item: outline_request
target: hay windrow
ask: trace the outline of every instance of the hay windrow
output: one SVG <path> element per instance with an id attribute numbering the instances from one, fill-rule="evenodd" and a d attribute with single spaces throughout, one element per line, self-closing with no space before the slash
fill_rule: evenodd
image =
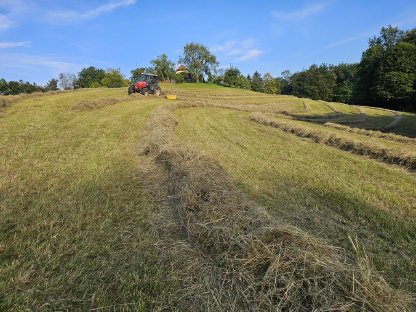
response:
<path id="1" fill-rule="evenodd" d="M 81 111 L 85 111 L 99 109 L 103 108 L 107 106 L 116 104 L 122 102 L 128 101 L 130 99 L 123 98 L 107 97 L 109 98 L 95 99 L 84 99 L 79 101 L 72 106 L 72 109 Z"/>
<path id="2" fill-rule="evenodd" d="M 333 128 L 347 132 L 357 134 L 378 138 L 385 139 L 392 141 L 404 143 L 416 144 L 416 139 L 396 134 L 391 133 L 387 133 L 375 130 L 371 130 L 359 128 L 351 127 L 345 125 L 341 125 L 336 123 L 326 122 L 324 126 Z"/>
<path id="3" fill-rule="evenodd" d="M 116 104 L 124 102 L 136 101 L 141 99 L 142 100 L 146 98 L 142 95 L 138 93 L 134 93 L 136 94 L 131 94 L 127 97 L 109 97 L 94 99 L 87 99 L 81 100 L 77 102 L 72 105 L 72 109 L 78 111 L 89 111 L 99 109 Z M 149 98 L 158 98 L 155 96 L 149 96 Z"/>
<path id="4" fill-rule="evenodd" d="M 59 93 L 61 91 L 49 91 L 47 92 L 36 92 L 29 94 L 9 95 L 0 95 L 0 116 L 5 110 L 7 108 L 14 104 L 27 99 L 43 96 Z"/>
<path id="5" fill-rule="evenodd" d="M 248 199 L 235 185 L 224 169 L 214 160 L 176 142 L 174 132 L 177 122 L 172 113 L 175 109 L 195 106 L 185 103 L 170 106 L 164 105 L 152 113 L 145 126 L 142 137 L 144 144 L 141 154 L 145 165 L 142 173 L 149 185 L 149 189 L 161 210 L 155 221 L 160 237 L 160 247 L 164 250 L 166 265 L 172 268 L 168 277 L 173 284 L 178 286 L 178 290 L 171 294 L 171 309 L 185 311 L 368 311 L 410 311 L 411 297 L 407 294 L 390 288 L 380 275 L 374 272 L 367 257 L 355 243 L 357 252 L 355 256 L 347 256 L 343 250 L 331 246 L 293 227 L 280 223 L 269 216 L 264 209 Z"/>
<path id="6" fill-rule="evenodd" d="M 280 129 L 286 132 L 291 133 L 303 138 L 308 138 L 317 143 L 322 143 L 342 150 L 351 152 L 358 155 L 363 155 L 390 164 L 399 165 L 412 170 L 416 169 L 416 154 L 412 153 L 406 153 L 389 148 L 380 144 L 363 142 L 339 136 L 333 133 L 329 133 L 316 129 L 312 129 L 298 125 L 282 120 L 274 118 L 270 118 L 263 114 L 259 113 L 253 113 L 249 119 L 258 123 Z"/>

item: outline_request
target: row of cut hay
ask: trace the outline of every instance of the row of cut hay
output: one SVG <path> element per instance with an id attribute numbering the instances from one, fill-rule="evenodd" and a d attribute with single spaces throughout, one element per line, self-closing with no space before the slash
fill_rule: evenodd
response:
<path id="1" fill-rule="evenodd" d="M 250 200 L 235 186 L 227 172 L 215 161 L 177 142 L 173 134 L 177 123 L 173 113 L 174 109 L 198 106 L 180 102 L 176 105 L 165 105 L 152 112 L 142 132 L 142 144 L 143 176 L 155 201 L 160 206 L 160 212 L 155 221 L 160 237 L 159 247 L 163 250 L 167 267 L 172 268 L 167 280 L 177 287 L 177 291 L 171 294 L 170 310 L 183 311 L 411 311 L 412 298 L 408 294 L 393 289 L 377 274 L 371 268 L 370 261 L 358 246 L 355 264 L 344 252 L 293 227 L 280 223 L 269 216 L 265 210 Z"/>
<path id="2" fill-rule="evenodd" d="M 312 139 L 315 143 L 322 143 L 342 150 L 351 152 L 359 155 L 363 155 L 390 164 L 394 164 L 402 166 L 412 170 L 416 169 L 416 153 L 404 152 L 384 146 L 378 143 L 361 142 L 357 140 L 339 136 L 337 134 L 312 128 L 306 126 L 296 125 L 286 120 L 271 118 L 261 113 L 253 113 L 250 117 L 251 120 L 261 124 L 281 129 L 286 132 L 292 133 L 300 137 Z"/>
<path id="3" fill-rule="evenodd" d="M 219 108 L 228 109 L 245 112 L 261 112 L 280 115 L 278 117 L 292 119 L 290 112 L 286 111 L 284 107 L 279 108 L 279 104 L 276 105 L 276 107 L 266 105 L 252 104 L 244 102 L 237 103 L 219 102 L 212 101 L 206 100 L 193 100 L 189 98 L 183 98 L 177 105 L 176 107 L 183 106 L 183 108 L 200 107 L 204 107 Z"/>
<path id="4" fill-rule="evenodd" d="M 9 95 L 0 95 L 0 116 L 3 114 L 7 107 L 9 107 L 18 102 L 32 98 L 42 96 L 54 94 L 59 93 L 64 91 L 49 91 L 47 92 L 35 92 L 27 94 Z"/>
<path id="5" fill-rule="evenodd" d="M 96 99 L 84 99 L 77 102 L 72 106 L 72 109 L 77 110 L 83 111 L 90 110 L 98 109 L 124 101 L 128 101 L 129 100 L 125 98 L 121 98 L 109 97 L 108 98 Z"/>
<path id="6" fill-rule="evenodd" d="M 134 94 L 136 95 L 130 95 L 128 98 L 124 97 L 111 97 L 95 99 L 84 99 L 77 102 L 73 105 L 72 104 L 72 109 L 81 111 L 85 111 L 99 109 L 103 108 L 107 106 L 116 104 L 122 102 L 127 102 L 137 100 L 137 99 L 142 97 L 142 95 L 138 94 Z"/>
<path id="7" fill-rule="evenodd" d="M 336 123 L 326 122 L 324 126 L 333 128 L 347 132 L 372 137 L 378 138 L 385 139 L 397 142 L 406 143 L 416 144 L 416 138 L 412 138 L 395 134 L 391 133 L 387 133 L 375 130 L 368 130 L 359 128 L 351 127 L 345 125 L 341 125 Z"/>
<path id="8" fill-rule="evenodd" d="M 53 94 L 57 93 L 59 91 L 50 91 L 45 93 L 41 92 L 36 92 L 29 94 L 9 95 L 6 96 L 2 95 L 0 97 L 0 111 L 1 111 L 15 103 L 28 99 L 41 96 Z"/>

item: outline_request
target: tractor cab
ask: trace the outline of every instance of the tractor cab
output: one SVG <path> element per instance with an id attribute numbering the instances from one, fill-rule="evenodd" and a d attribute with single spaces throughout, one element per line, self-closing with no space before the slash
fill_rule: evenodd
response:
<path id="1" fill-rule="evenodd" d="M 146 96 L 149 94 L 153 94 L 157 96 L 161 95 L 161 90 L 158 84 L 159 80 L 158 76 L 153 74 L 145 73 L 143 73 L 136 79 L 135 83 L 128 87 L 128 94 L 131 94 L 136 92 L 141 93 L 141 94 Z"/>
<path id="2" fill-rule="evenodd" d="M 142 73 L 138 78 L 136 81 L 137 82 L 141 82 L 139 81 L 146 82 L 149 84 L 157 84 L 159 81 L 159 79 L 157 75 L 145 73 Z"/>

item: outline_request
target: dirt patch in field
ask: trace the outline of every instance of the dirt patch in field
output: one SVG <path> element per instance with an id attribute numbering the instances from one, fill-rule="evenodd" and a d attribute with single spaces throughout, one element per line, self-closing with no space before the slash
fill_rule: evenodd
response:
<path id="1" fill-rule="evenodd" d="M 143 146 L 141 152 L 143 163 L 141 174 L 149 186 L 149 191 L 160 208 L 160 212 L 155 221 L 160 237 L 159 247 L 164 250 L 166 265 L 171 268 L 168 278 L 178 289 L 170 298 L 172 308 L 184 311 L 268 311 L 272 310 L 287 311 L 349 311 L 353 310 L 380 311 L 410 311 L 411 298 L 408 294 L 390 288 L 382 277 L 374 272 L 364 251 L 352 240 L 356 254 L 348 255 L 342 250 L 328 245 L 323 241 L 310 236 L 298 229 L 275 220 L 261 207 L 247 198 L 233 183 L 226 171 L 214 160 L 176 142 L 173 132 L 177 122 L 172 113 L 177 108 L 194 107 L 195 104 L 178 103 L 177 105 L 162 106 L 152 113 L 142 133 Z"/>

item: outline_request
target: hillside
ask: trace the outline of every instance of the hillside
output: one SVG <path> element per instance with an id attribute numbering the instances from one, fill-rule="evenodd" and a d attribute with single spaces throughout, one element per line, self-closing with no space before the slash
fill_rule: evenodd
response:
<path id="1" fill-rule="evenodd" d="M 0 309 L 19 311 L 26 308 L 37 310 L 77 310 L 90 309 L 113 310 L 208 310 L 223 311 L 284 309 L 292 311 L 325 310 L 412 311 L 412 299 L 408 293 L 416 291 L 416 175 L 416 115 L 375 108 L 301 99 L 289 96 L 274 96 L 237 89 L 201 84 L 165 84 L 162 89 L 179 97 L 172 102 L 160 97 L 127 96 L 126 89 L 89 89 L 20 99 L 2 110 L 0 117 Z"/>

